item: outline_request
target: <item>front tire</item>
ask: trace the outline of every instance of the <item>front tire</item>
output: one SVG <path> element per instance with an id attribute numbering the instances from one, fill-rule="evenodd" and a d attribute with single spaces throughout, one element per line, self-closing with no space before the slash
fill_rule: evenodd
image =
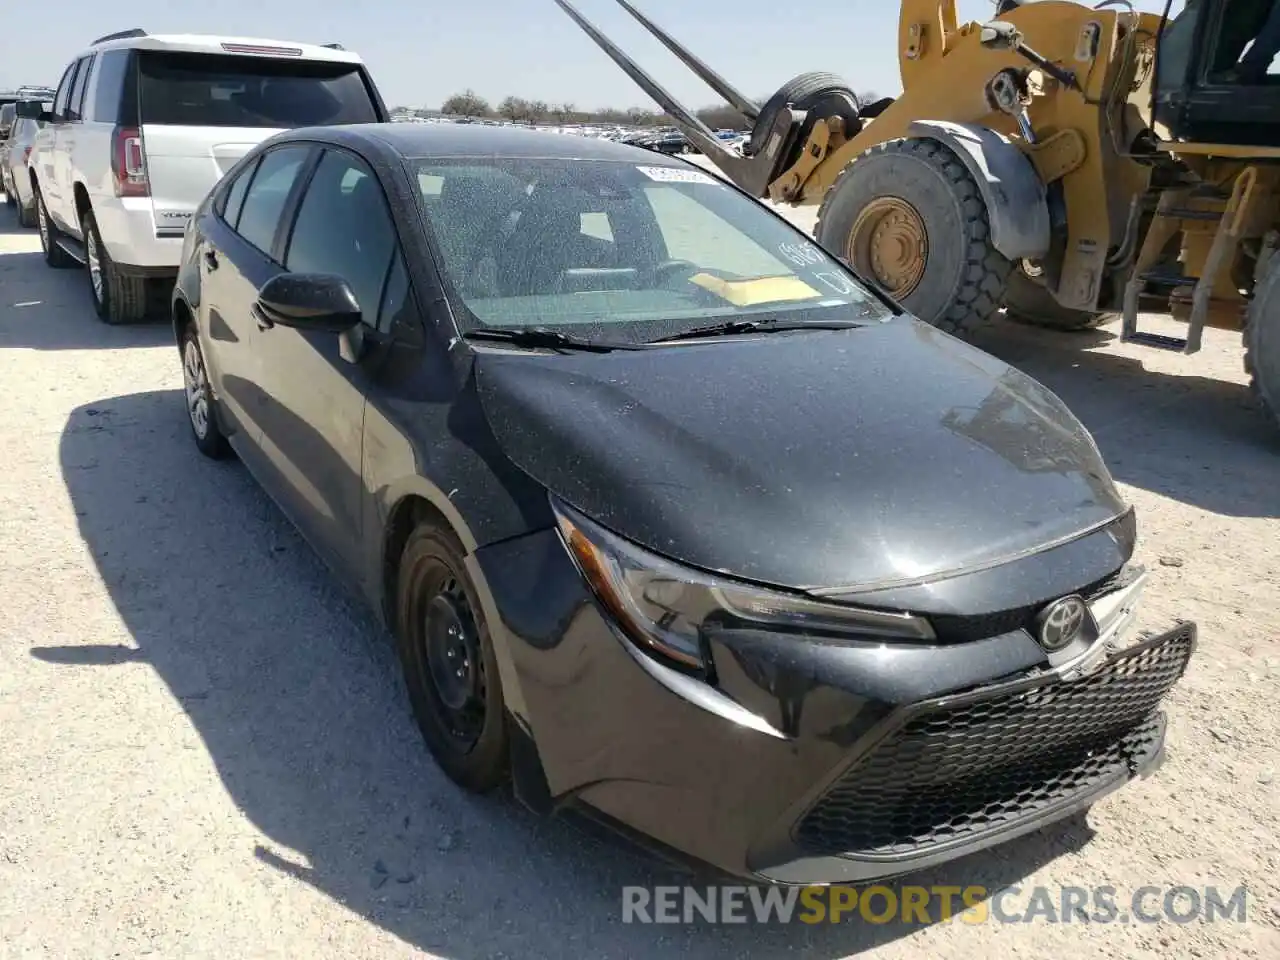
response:
<path id="1" fill-rule="evenodd" d="M 466 571 L 463 548 L 451 531 L 429 520 L 414 529 L 404 549 L 399 570 L 396 599 L 396 630 L 398 650 L 413 712 L 430 753 L 448 777 L 463 788 L 476 793 L 489 792 L 508 779 L 509 765 L 505 708 L 493 646 L 476 591 Z"/>
<path id="2" fill-rule="evenodd" d="M 50 218 L 41 192 L 36 188 L 34 199 L 36 207 L 36 216 L 42 250 L 47 265 L 56 269 L 65 269 L 78 266 L 78 262 L 57 243 L 61 234 Z"/>
<path id="3" fill-rule="evenodd" d="M 1257 288 L 1248 310 L 1244 332 L 1244 366 L 1250 380 L 1250 390 L 1268 416 L 1280 427 L 1280 269 L 1273 265 Z"/>
<path id="4" fill-rule="evenodd" d="M 961 336 L 989 322 L 1002 305 L 1013 264 L 993 247 L 987 209 L 976 181 L 956 156 L 938 141 L 921 138 L 903 138 L 877 144 L 847 166 L 825 196 L 819 210 L 815 235 L 819 243 L 838 255 L 843 255 L 861 275 L 876 282 L 916 317 L 947 332 Z"/>
<path id="5" fill-rule="evenodd" d="M 111 258 L 103 242 L 92 210 L 86 210 L 82 220 L 82 233 L 85 244 L 85 259 L 91 294 L 97 314 L 104 323 L 115 325 L 137 322 L 145 318 L 147 306 L 146 279 L 123 274 Z"/>
<path id="6" fill-rule="evenodd" d="M 225 459 L 230 453 L 230 447 L 219 425 L 209 377 L 195 324 L 189 322 L 183 333 L 181 355 L 188 420 L 196 446 L 205 456 L 215 460 Z"/>
<path id="7" fill-rule="evenodd" d="M 1015 268 L 1011 273 L 1005 296 L 1006 314 L 1009 319 L 1022 324 L 1067 332 L 1090 330 L 1116 319 L 1116 313 L 1096 313 L 1068 308 L 1059 304 L 1045 287 L 1026 275 L 1021 268 Z"/>

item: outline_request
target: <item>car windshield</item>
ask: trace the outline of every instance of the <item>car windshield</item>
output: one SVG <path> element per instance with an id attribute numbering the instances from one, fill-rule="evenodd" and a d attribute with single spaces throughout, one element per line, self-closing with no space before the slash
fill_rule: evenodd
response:
<path id="1" fill-rule="evenodd" d="M 579 338 L 640 342 L 676 335 L 682 331 L 746 320 L 802 322 L 887 320 L 894 315 L 843 266 L 801 233 L 728 185 L 691 165 L 591 160 L 471 158 L 411 161 L 426 215 L 442 255 L 464 333 L 479 328 L 556 327 Z"/>

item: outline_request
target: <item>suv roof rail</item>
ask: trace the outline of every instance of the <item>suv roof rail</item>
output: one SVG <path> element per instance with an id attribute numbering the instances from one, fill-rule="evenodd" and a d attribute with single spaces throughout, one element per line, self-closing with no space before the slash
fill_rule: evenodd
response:
<path id="1" fill-rule="evenodd" d="M 326 43 L 321 45 L 325 48 L 333 49 L 343 51 L 347 49 L 340 43 L 335 42 L 333 43 Z"/>
<path id="2" fill-rule="evenodd" d="M 132 38 L 137 37 L 144 37 L 148 35 L 146 31 L 140 28 L 132 28 L 130 29 L 116 32 L 100 37 L 93 41 L 90 45 L 93 46 L 112 40 Z"/>

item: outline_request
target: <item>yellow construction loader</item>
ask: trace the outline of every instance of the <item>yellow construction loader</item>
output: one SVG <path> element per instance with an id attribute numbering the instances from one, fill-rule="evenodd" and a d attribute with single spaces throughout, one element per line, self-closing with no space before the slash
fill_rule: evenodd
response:
<path id="1" fill-rule="evenodd" d="M 816 239 L 921 319 L 962 337 L 1006 307 L 1015 319 L 1063 329 L 1088 328 L 1121 314 L 1121 340 L 1189 353 L 1199 351 L 1204 326 L 1241 330 L 1252 387 L 1272 416 L 1280 419 L 1280 259 L 1271 264 L 1280 239 L 1280 73 L 1267 73 L 1280 39 L 1280 0 L 1190 0 L 1177 16 L 1137 12 L 1127 0 L 1107 0 L 1094 6 L 1056 0 L 1000 0 L 989 23 L 958 23 L 955 0 L 902 0 L 897 39 L 903 94 L 861 107 L 848 83 L 831 73 L 807 73 L 787 83 L 763 105 L 749 100 L 628 1 L 617 1 L 754 126 L 742 154 L 735 153 L 567 1 L 555 2 L 662 107 L 728 179 L 754 196 L 787 204 L 819 205 Z M 1140 331 L 1139 308 L 1161 310 L 1186 323 L 1185 338 Z"/>

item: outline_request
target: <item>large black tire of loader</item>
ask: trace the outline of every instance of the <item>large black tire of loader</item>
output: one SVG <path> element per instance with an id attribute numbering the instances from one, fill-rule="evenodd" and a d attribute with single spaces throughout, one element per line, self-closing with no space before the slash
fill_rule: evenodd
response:
<path id="1" fill-rule="evenodd" d="M 1116 318 L 1114 313 L 1098 313 L 1062 307 L 1044 286 L 1026 275 L 1020 268 L 1015 268 L 1010 275 L 1005 297 L 1008 319 L 1024 324 L 1062 331 L 1082 331 L 1096 328 Z"/>
<path id="2" fill-rule="evenodd" d="M 860 262 L 850 238 L 858 218 L 874 202 L 892 198 L 908 205 L 921 220 L 926 246 L 924 269 L 916 285 L 900 297 L 901 304 L 916 317 L 947 332 L 960 336 L 989 321 L 1002 305 L 1013 263 L 997 251 L 991 241 L 988 212 L 977 183 L 962 162 L 943 143 L 927 138 L 901 138 L 875 145 L 848 165 L 824 197 L 818 213 L 815 237 L 823 247 L 849 260 L 868 280 L 880 280 Z"/>
<path id="3" fill-rule="evenodd" d="M 1280 263 L 1273 263 L 1256 289 L 1248 310 L 1243 336 L 1244 342 L 1244 366 L 1250 380 L 1250 389 L 1266 413 L 1280 426 Z"/>
<path id="4" fill-rule="evenodd" d="M 753 127 L 746 151 L 747 155 L 755 155 L 764 149 L 775 118 L 779 111 L 790 104 L 797 110 L 808 111 L 820 105 L 829 108 L 824 112 L 841 116 L 844 121 L 848 137 L 852 136 L 861 130 L 862 123 L 853 92 L 846 80 L 830 72 L 809 72 L 800 75 L 785 83 L 763 106 Z"/>

